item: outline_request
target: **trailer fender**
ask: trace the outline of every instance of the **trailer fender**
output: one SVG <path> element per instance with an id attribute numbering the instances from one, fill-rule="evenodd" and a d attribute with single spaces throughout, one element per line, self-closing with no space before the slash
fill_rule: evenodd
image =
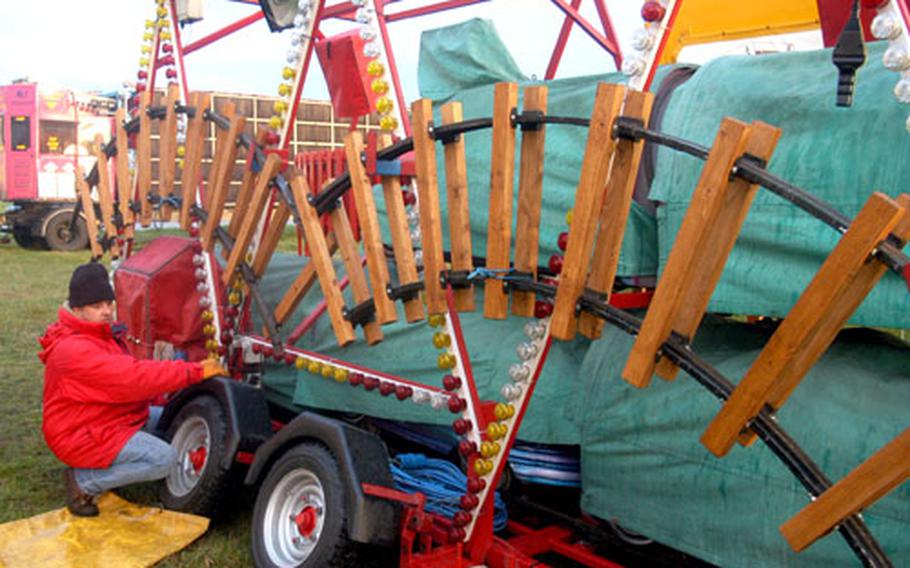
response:
<path id="1" fill-rule="evenodd" d="M 348 513 L 346 530 L 349 538 L 354 541 L 364 543 L 387 544 L 394 543 L 398 536 L 399 509 L 396 503 L 364 495 L 361 482 L 393 488 L 393 481 L 389 466 L 389 454 L 383 441 L 376 435 L 340 421 L 309 412 L 303 412 L 257 450 L 245 480 L 246 485 L 254 485 L 285 451 L 304 441 L 316 441 L 327 447 L 338 463 L 340 476 L 345 492 L 345 506 Z"/>
<path id="2" fill-rule="evenodd" d="M 263 391 L 259 388 L 227 378 L 217 377 L 197 384 L 179 392 L 165 407 L 156 427 L 156 432 L 160 434 L 166 431 L 183 406 L 196 397 L 206 395 L 216 398 L 222 406 L 227 422 L 227 444 L 222 466 L 229 468 L 237 451 L 255 452 L 258 447 L 272 436 L 268 408 Z"/>

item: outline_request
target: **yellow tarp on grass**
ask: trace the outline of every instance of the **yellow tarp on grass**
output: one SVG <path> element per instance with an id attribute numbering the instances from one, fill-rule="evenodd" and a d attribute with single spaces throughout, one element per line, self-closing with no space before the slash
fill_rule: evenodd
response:
<path id="1" fill-rule="evenodd" d="M 0 525 L 0 568 L 52 567 L 57 568 L 88 568 L 101 567 L 136 568 L 150 566 L 187 546 L 207 530 L 209 522 L 207 518 L 132 504 L 108 492 L 98 502 L 100 513 L 99 517 L 76 517 L 69 513 L 65 508 Z"/>

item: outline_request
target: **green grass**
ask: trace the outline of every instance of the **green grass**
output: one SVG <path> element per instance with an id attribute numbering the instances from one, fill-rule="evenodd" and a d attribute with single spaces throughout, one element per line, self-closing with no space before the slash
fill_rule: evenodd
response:
<path id="1" fill-rule="evenodd" d="M 23 518 L 62 507 L 64 495 L 61 474 L 63 466 L 46 447 L 41 432 L 43 367 L 36 356 L 40 348 L 37 339 L 55 318 L 58 307 L 66 296 L 69 277 L 75 267 L 89 260 L 89 251 L 66 253 L 26 250 L 12 243 L 0 244 L 0 258 L 5 276 L 0 284 L 0 347 L 0 460 L 0 523 Z M 249 546 L 251 506 L 241 506 L 223 521 L 213 524 L 207 533 L 187 549 L 163 561 L 159 566 L 174 567 L 247 566 L 252 564 Z M 147 484 L 124 489 L 120 494 L 133 502 L 151 504 L 156 501 L 154 484 Z M 143 231 L 136 240 L 141 244 L 161 234 L 176 234 L 176 231 Z"/>

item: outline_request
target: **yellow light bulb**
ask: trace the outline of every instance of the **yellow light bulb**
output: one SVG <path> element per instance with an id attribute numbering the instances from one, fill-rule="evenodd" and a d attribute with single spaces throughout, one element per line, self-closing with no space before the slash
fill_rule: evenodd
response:
<path id="1" fill-rule="evenodd" d="M 154 36 L 152 32 L 145 32 L 143 35 L 143 40 L 148 42 L 153 40 Z"/>
<path id="2" fill-rule="evenodd" d="M 156 23 L 152 20 L 148 19 L 145 22 L 145 27 L 146 29 L 150 29 L 154 28 L 155 24 Z"/>
<path id="3" fill-rule="evenodd" d="M 441 314 L 431 314 L 428 318 L 428 322 L 431 327 L 437 327 L 441 326 L 445 324 L 445 316 Z"/>
<path id="4" fill-rule="evenodd" d="M 184 160 L 182 159 L 178 159 L 177 162 L 177 166 L 182 169 L 184 166 Z"/>
<path id="5" fill-rule="evenodd" d="M 443 370 L 447 370 L 452 369 L 455 365 L 455 357 L 450 353 L 443 353 L 438 356 L 438 367 Z"/>
<path id="6" fill-rule="evenodd" d="M 348 370 L 341 368 L 336 368 L 334 371 L 334 380 L 341 383 L 347 381 L 348 377 Z"/>
<path id="7" fill-rule="evenodd" d="M 142 67 L 147 67 L 149 64 L 149 59 L 145 57 L 139 59 L 139 66 Z"/>
<path id="8" fill-rule="evenodd" d="M 296 72 L 294 68 L 288 67 L 284 67 L 282 70 L 282 78 L 286 80 L 291 80 L 296 76 Z"/>
<path id="9" fill-rule="evenodd" d="M 212 351 L 217 351 L 218 347 L 218 342 L 214 339 L 210 339 L 205 342 L 207 350 Z"/>
<path id="10" fill-rule="evenodd" d="M 230 304 L 236 306 L 240 304 L 241 300 L 241 298 L 240 293 L 235 291 L 236 292 L 231 292 L 229 295 L 229 300 Z"/>
<path id="11" fill-rule="evenodd" d="M 159 4 L 159 8 L 157 10 L 157 15 L 161 18 L 163 18 L 167 16 L 167 9 L 160 5 Z"/>
<path id="12" fill-rule="evenodd" d="M 565 220 L 567 225 L 571 226 L 572 221 L 573 217 L 573 210 L 569 210 L 566 214 L 565 216 Z"/>
<path id="13" fill-rule="evenodd" d="M 172 38 L 171 32 L 162 30 L 161 32 L 160 30 L 159 36 L 162 41 L 170 41 Z"/>
<path id="14" fill-rule="evenodd" d="M 178 145 L 176 152 L 177 156 L 181 158 L 185 156 L 185 146 L 183 145 Z"/>
<path id="15" fill-rule="evenodd" d="M 394 104 L 390 98 L 386 97 L 380 97 L 376 102 L 376 110 L 381 114 L 387 114 L 393 110 Z"/>
<path id="16" fill-rule="evenodd" d="M 277 115 L 273 115 L 269 120 L 269 126 L 274 130 L 279 130 L 283 125 L 283 120 L 281 116 Z"/>
<path id="17" fill-rule="evenodd" d="M 310 373 L 316 374 L 320 373 L 322 366 L 320 362 L 315 360 L 310 360 L 308 364 L 307 369 Z"/>
<path id="18" fill-rule="evenodd" d="M 214 325 L 210 324 L 206 324 L 203 328 L 203 332 L 205 336 L 210 336 L 214 335 L 215 331 L 215 329 Z"/>
<path id="19" fill-rule="evenodd" d="M 383 130 L 390 131 L 394 131 L 398 126 L 398 121 L 393 116 L 387 115 L 381 118 L 380 122 L 380 126 Z"/>
<path id="20" fill-rule="evenodd" d="M 446 333 L 441 331 L 434 333 L 433 338 L 433 344 L 437 349 L 441 349 L 447 347 L 451 344 L 451 337 Z"/>
<path id="21" fill-rule="evenodd" d="M 381 62 L 377 60 L 372 60 L 367 66 L 367 72 L 370 76 L 377 77 L 382 76 L 385 72 L 384 66 Z"/>
<path id="22" fill-rule="evenodd" d="M 141 53 L 147 55 L 151 53 L 151 46 L 147 45 L 142 45 L 141 48 Z"/>
<path id="23" fill-rule="evenodd" d="M 387 93 L 389 89 L 389 85 L 387 81 L 380 78 L 372 81 L 371 86 L 371 90 L 378 95 L 383 95 Z"/>
<path id="24" fill-rule="evenodd" d="M 292 89 L 292 85 L 285 83 L 281 83 L 278 88 L 278 92 L 280 96 L 287 96 L 291 94 Z"/>
<path id="25" fill-rule="evenodd" d="M 288 106 L 287 102 L 283 100 L 276 100 L 273 105 L 273 111 L 277 114 L 282 115 L 287 110 Z"/>
<path id="26" fill-rule="evenodd" d="M 301 370 L 305 369 L 307 365 L 308 361 L 303 357 L 298 356 L 295 361 L 295 368 Z"/>
<path id="27" fill-rule="evenodd" d="M 205 322 L 209 322 L 213 320 L 214 316 L 213 312 L 209 310 L 206 310 L 201 313 L 201 319 Z"/>
<path id="28" fill-rule="evenodd" d="M 335 369 L 331 366 L 326 364 L 322 367 L 321 371 L 321 375 L 325 378 L 329 378 L 329 377 L 333 376 L 334 370 Z"/>

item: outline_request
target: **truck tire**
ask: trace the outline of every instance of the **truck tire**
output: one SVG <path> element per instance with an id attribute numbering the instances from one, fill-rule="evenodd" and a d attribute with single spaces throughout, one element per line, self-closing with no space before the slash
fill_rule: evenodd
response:
<path id="1" fill-rule="evenodd" d="M 269 568 L 293 566 L 312 568 L 334 565 L 346 553 L 349 543 L 345 530 L 346 522 L 345 500 L 336 461 L 326 448 L 316 443 L 302 443 L 285 453 L 271 468 L 256 498 L 252 523 L 252 549 L 255 565 L 259 568 Z"/>
<path id="2" fill-rule="evenodd" d="M 76 251 L 88 247 L 88 233 L 84 219 L 78 218 L 73 231 L 70 230 L 70 223 L 72 212 L 71 208 L 53 212 L 47 222 L 44 239 L 51 250 L 62 251 Z"/>
<path id="3" fill-rule="evenodd" d="M 46 243 L 43 238 L 32 236 L 28 229 L 14 228 L 13 231 L 13 238 L 20 247 L 28 249 L 40 249 L 46 247 Z"/>
<path id="4" fill-rule="evenodd" d="M 236 479 L 230 470 L 222 467 L 226 447 L 227 429 L 225 414 L 219 401 L 212 396 L 202 395 L 188 402 L 180 411 L 168 429 L 167 438 L 178 455 L 177 465 L 160 485 L 159 496 L 166 508 L 206 516 L 216 516 L 220 511 L 219 505 L 227 502 L 226 494 Z"/>

